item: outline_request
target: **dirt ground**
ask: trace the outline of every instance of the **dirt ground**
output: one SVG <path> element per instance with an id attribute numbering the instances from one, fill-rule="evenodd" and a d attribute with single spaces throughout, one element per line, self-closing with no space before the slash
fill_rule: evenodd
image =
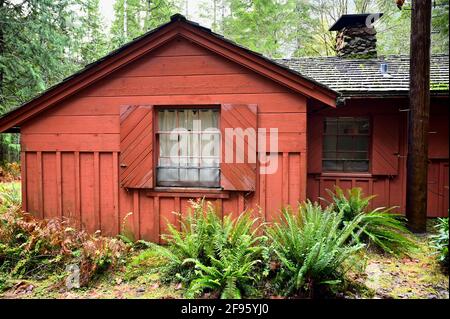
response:
<path id="1" fill-rule="evenodd" d="M 387 298 L 402 299 L 449 299 L 449 278 L 431 256 L 431 252 L 426 244 L 427 238 L 420 238 L 421 246 L 420 251 L 411 258 L 396 258 L 385 256 L 372 252 L 367 253 L 367 264 L 363 273 L 351 275 L 352 289 L 342 295 L 337 298 L 370 298 L 383 299 Z M 164 285 L 159 280 L 158 274 L 144 274 L 130 281 L 125 280 L 123 272 L 119 272 L 107 274 L 88 287 L 68 291 L 64 288 L 55 287 L 55 278 L 44 281 L 18 281 L 11 289 L 0 295 L 0 298 L 56 298 L 69 299 L 88 298 L 93 299 L 104 298 L 111 299 L 134 298 L 182 298 L 183 288 L 179 285 Z"/>
<path id="2" fill-rule="evenodd" d="M 427 244 L 428 236 L 419 237 L 420 246 L 420 250 L 410 258 L 394 258 L 390 256 L 381 255 L 373 252 L 368 252 L 367 256 L 368 258 L 367 265 L 363 274 L 354 277 L 355 282 L 359 284 L 363 287 L 361 291 L 349 295 L 348 298 L 367 298 L 384 299 L 388 298 L 401 299 L 449 299 L 449 276 L 435 260 L 432 255 L 432 252 Z"/>

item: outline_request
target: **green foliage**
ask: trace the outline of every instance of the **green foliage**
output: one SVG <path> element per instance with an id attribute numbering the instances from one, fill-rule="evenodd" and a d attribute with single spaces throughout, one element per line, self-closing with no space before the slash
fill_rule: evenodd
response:
<path id="1" fill-rule="evenodd" d="M 437 234 L 432 236 L 431 239 L 432 243 L 432 247 L 436 250 L 437 257 L 439 262 L 443 264 L 446 267 L 448 267 L 449 261 L 448 246 L 449 248 L 449 221 L 448 217 L 446 218 L 438 218 L 438 222 L 436 226 Z"/>
<path id="2" fill-rule="evenodd" d="M 340 187 L 335 186 L 335 191 L 334 193 L 328 189 L 326 190 L 332 199 L 335 206 L 337 212 L 344 211 L 343 220 L 346 221 L 352 220 L 356 216 L 363 212 L 365 212 L 371 201 L 375 197 L 374 195 L 366 197 L 363 197 L 362 189 L 358 187 L 347 190 L 348 197 Z M 320 199 L 324 200 L 323 198 Z"/>
<path id="3" fill-rule="evenodd" d="M 275 279 L 275 284 L 278 290 L 284 295 L 303 294 L 314 295 L 314 289 L 324 285 L 333 285 L 341 282 L 345 273 L 356 264 L 355 254 L 365 245 L 353 241 L 353 236 L 361 222 L 362 214 L 342 225 L 344 212 L 334 212 L 330 207 L 324 210 L 318 204 L 308 201 L 299 205 L 295 214 L 290 207 L 284 208 L 281 220 L 266 230 L 272 240 L 274 251 L 280 264 L 280 268 Z"/>
<path id="4" fill-rule="evenodd" d="M 163 236 L 169 247 L 156 246 L 155 248 L 168 262 L 162 269 L 164 277 L 171 281 L 183 281 L 188 288 L 186 296 L 193 297 L 209 290 L 219 294 L 223 298 L 238 298 L 255 293 L 252 285 L 258 282 L 264 274 L 263 262 L 268 256 L 267 248 L 264 244 L 266 237 L 258 235 L 257 219 L 252 219 L 249 212 L 245 212 L 235 219 L 230 216 L 224 216 L 223 221 L 218 217 L 214 206 L 209 202 L 199 201 L 195 202 L 191 202 L 193 210 L 183 222 L 180 231 L 173 226 L 169 225 L 169 235 Z"/>
<path id="5" fill-rule="evenodd" d="M 21 188 L 20 183 L 0 183 L 0 213 L 13 209 L 20 209 L 21 205 Z"/>
<path id="6" fill-rule="evenodd" d="M 38 279 L 44 279 L 53 274 L 64 274 L 66 266 L 70 264 L 78 265 L 80 272 L 80 285 L 86 285 L 98 275 L 121 264 L 125 261 L 130 248 L 118 239 L 102 237 L 95 234 L 90 235 L 82 231 L 78 231 L 68 225 L 67 221 L 58 219 L 44 220 L 39 220 L 26 213 L 22 212 L 19 207 L 11 206 L 0 213 L 0 273 L 3 278 L 7 277 L 21 279 L 33 278 Z M 1 191 L 3 197 L 5 191 Z"/>
<path id="7" fill-rule="evenodd" d="M 447 53 L 448 55 L 449 49 L 449 0 L 436 0 L 434 6 L 432 10 L 432 53 Z M 448 84 L 447 89 L 448 91 Z"/>
<path id="8" fill-rule="evenodd" d="M 1 27 L 0 38 L 0 49 L 0 114 L 18 106 L 82 67 L 86 63 L 98 58 L 105 52 L 104 46 L 107 42 L 103 39 L 105 35 L 101 33 L 104 28 L 99 21 L 98 0 L 40 0 L 18 1 L 3 0 L 0 7 Z"/>
<path id="9" fill-rule="evenodd" d="M 111 28 L 111 40 L 114 47 L 118 47 L 152 29 L 160 25 L 169 21 L 170 16 L 178 11 L 177 1 L 173 0 L 156 0 L 152 1 L 144 0 L 117 0 L 114 4 L 114 10 L 115 16 Z"/>
<path id="10" fill-rule="evenodd" d="M 361 188 L 354 188 L 347 190 L 347 196 L 342 189 L 335 185 L 335 191 L 327 190 L 332 199 L 335 212 L 344 212 L 343 224 L 357 218 L 362 214 L 362 220 L 359 227 L 360 231 L 360 239 L 369 242 L 387 253 L 395 255 L 407 255 L 413 252 L 417 249 L 417 245 L 413 239 L 411 234 L 406 227 L 406 219 L 402 216 L 391 212 L 395 207 L 386 209 L 382 207 L 369 211 L 369 206 L 370 202 L 375 196 L 364 197 Z"/>

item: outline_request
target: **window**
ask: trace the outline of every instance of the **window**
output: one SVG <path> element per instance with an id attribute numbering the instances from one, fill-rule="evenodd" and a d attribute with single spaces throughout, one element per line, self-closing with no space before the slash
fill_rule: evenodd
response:
<path id="1" fill-rule="evenodd" d="M 369 150 L 370 130 L 369 119 L 364 117 L 326 117 L 324 123 L 323 150 L 323 158 L 322 162 L 324 171 L 359 172 L 367 172 L 369 169 Z"/>
<path id="2" fill-rule="evenodd" d="M 158 110 L 158 120 L 157 141 L 159 145 L 159 150 L 157 172 L 157 186 L 184 187 L 220 187 L 220 132 L 218 124 L 219 118 L 219 109 L 194 108 L 178 109 L 173 108 Z"/>

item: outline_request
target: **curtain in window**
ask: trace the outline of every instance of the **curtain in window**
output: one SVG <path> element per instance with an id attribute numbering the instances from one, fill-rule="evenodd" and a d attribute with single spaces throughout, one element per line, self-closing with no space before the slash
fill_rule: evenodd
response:
<path id="1" fill-rule="evenodd" d="M 159 127 L 159 135 L 160 153 L 158 175 L 158 180 L 161 185 L 174 186 L 180 185 L 193 186 L 218 186 L 219 182 L 219 158 L 220 136 L 218 133 L 218 110 L 206 109 L 175 109 L 173 110 L 163 110 L 158 113 Z"/>

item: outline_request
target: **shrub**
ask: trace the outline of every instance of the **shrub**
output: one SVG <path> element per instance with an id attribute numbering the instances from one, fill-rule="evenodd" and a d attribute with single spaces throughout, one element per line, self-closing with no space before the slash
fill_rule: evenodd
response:
<path id="1" fill-rule="evenodd" d="M 20 179 L 20 175 L 21 171 L 20 164 L 16 162 L 11 162 L 13 163 L 5 163 L 2 165 L 0 165 L 0 182 L 12 182 Z"/>
<path id="2" fill-rule="evenodd" d="M 284 295 L 301 294 L 314 295 L 315 289 L 321 286 L 340 283 L 344 275 L 356 262 L 354 256 L 364 245 L 353 241 L 352 236 L 362 219 L 361 214 L 342 226 L 344 212 L 334 212 L 330 207 L 323 210 L 319 204 L 308 201 L 299 205 L 295 214 L 290 207 L 282 209 L 282 218 L 267 229 L 268 234 L 272 241 L 272 245 L 280 265 L 275 281 L 276 288 Z"/>
<path id="3" fill-rule="evenodd" d="M 244 295 L 251 295 L 254 291 L 253 287 L 263 275 L 263 261 L 267 256 L 267 247 L 263 245 L 267 237 L 258 235 L 257 219 L 252 219 L 249 212 L 242 213 L 235 221 L 229 216 L 225 216 L 222 221 L 217 215 L 214 206 L 209 202 L 199 201 L 191 203 L 193 210 L 183 222 L 179 232 L 173 225 L 169 225 L 169 234 L 162 237 L 167 241 L 168 248 L 157 246 L 156 249 L 170 261 L 163 269 L 163 276 L 173 281 L 183 281 L 188 288 L 186 293 L 186 297 L 195 297 L 203 292 L 210 291 L 218 294 L 223 298 L 239 298 Z"/>
<path id="4" fill-rule="evenodd" d="M 19 183 L 4 183 L 0 185 L 0 213 L 1 213 L 9 209 L 16 209 L 20 208 L 21 204 L 21 188 Z"/>
<path id="5" fill-rule="evenodd" d="M 449 223 L 448 218 L 438 218 L 438 222 L 435 227 L 437 231 L 436 235 L 431 236 L 432 246 L 436 251 L 436 253 L 438 260 L 443 266 L 448 267 L 449 261 L 448 251 L 449 241 Z"/>
<path id="6" fill-rule="evenodd" d="M 327 190 L 332 198 L 334 210 L 337 212 L 343 211 L 343 223 L 348 222 L 352 220 L 363 213 L 362 221 L 359 227 L 360 231 L 360 239 L 374 245 L 386 253 L 394 255 L 408 255 L 415 251 L 418 247 L 417 243 L 412 239 L 412 235 L 406 227 L 406 220 L 402 215 L 391 213 L 395 207 L 388 208 L 380 207 L 371 211 L 368 209 L 370 202 L 375 196 L 364 197 L 361 188 L 354 188 L 347 190 L 347 197 L 341 188 L 335 185 L 335 192 Z"/>
<path id="7" fill-rule="evenodd" d="M 87 285 L 92 278 L 110 268 L 118 265 L 123 262 L 129 249 L 122 241 L 95 235 L 90 235 L 82 231 L 78 231 L 68 226 L 68 222 L 61 219 L 39 220 L 17 208 L 8 210 L 0 215 L 0 273 L 7 274 L 12 278 L 29 278 L 44 279 L 55 273 L 63 273 L 67 265 L 72 264 L 78 265 L 80 269 L 80 285 Z"/>

